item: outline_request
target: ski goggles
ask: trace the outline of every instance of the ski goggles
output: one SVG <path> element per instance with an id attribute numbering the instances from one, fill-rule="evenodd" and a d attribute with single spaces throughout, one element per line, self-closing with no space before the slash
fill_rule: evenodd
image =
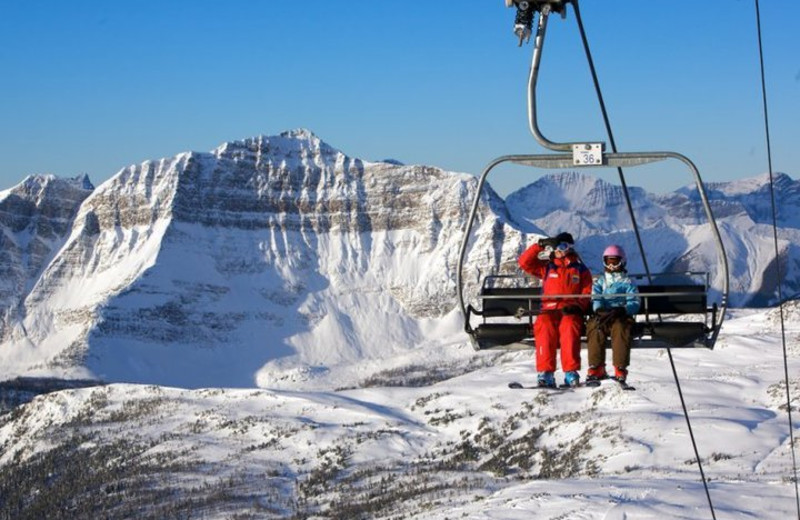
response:
<path id="1" fill-rule="evenodd" d="M 615 256 L 608 256 L 604 257 L 604 264 L 606 265 L 610 265 L 615 266 L 620 264 L 622 260 L 621 257 Z"/>
<path id="2" fill-rule="evenodd" d="M 555 248 L 554 251 L 558 252 L 565 253 L 573 249 L 573 245 L 566 242 L 561 242 L 563 243 L 559 243 Z"/>

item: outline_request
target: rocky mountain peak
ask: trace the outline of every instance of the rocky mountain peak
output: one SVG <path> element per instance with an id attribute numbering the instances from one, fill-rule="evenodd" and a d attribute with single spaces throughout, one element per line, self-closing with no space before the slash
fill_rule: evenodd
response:
<path id="1" fill-rule="evenodd" d="M 64 179 L 49 175 L 29 175 L 18 185 L 0 193 L 0 245 L 2 252 L 0 262 L 4 274 L 0 289 L 0 306 L 7 318 L 0 322 L 0 339 L 9 331 L 8 322 L 20 312 L 20 305 L 68 234 L 79 207 L 92 192 L 94 188 L 86 175 L 81 175 L 71 179 Z"/>
<path id="2" fill-rule="evenodd" d="M 22 182 L 10 189 L 0 192 L 0 200 L 6 199 L 10 195 L 17 196 L 31 203 L 39 205 L 49 203 L 56 198 L 71 197 L 80 191 L 83 196 L 95 189 L 87 174 L 82 174 L 72 178 L 61 178 L 51 174 L 36 174 L 27 176 Z"/>
<path id="3" fill-rule="evenodd" d="M 212 154 L 220 159 L 241 160 L 252 158 L 293 161 L 304 161 L 317 156 L 327 161 L 342 153 L 323 141 L 312 132 L 306 129 L 296 129 L 284 132 L 276 136 L 266 136 L 262 135 L 226 143 L 214 150 Z"/>

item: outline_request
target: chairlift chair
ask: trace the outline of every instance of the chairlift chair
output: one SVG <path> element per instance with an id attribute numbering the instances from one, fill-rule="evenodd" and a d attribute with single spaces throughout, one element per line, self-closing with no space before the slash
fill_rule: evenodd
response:
<path id="1" fill-rule="evenodd" d="M 715 240 L 723 286 L 719 292 L 719 302 L 709 302 L 709 274 L 699 272 L 632 275 L 637 282 L 641 304 L 633 330 L 633 348 L 683 348 L 694 347 L 713 348 L 725 316 L 729 291 L 728 268 L 724 247 L 698 169 L 686 156 L 673 152 L 608 153 L 603 142 L 555 143 L 544 137 L 538 128 L 536 116 L 536 87 L 548 17 L 554 6 L 564 18 L 564 2 L 543 0 L 535 3 L 539 14 L 528 84 L 528 117 L 531 133 L 542 146 L 559 153 L 504 155 L 490 162 L 481 175 L 461 244 L 457 274 L 457 292 L 466 330 L 475 349 L 529 349 L 534 347 L 533 323 L 540 311 L 541 289 L 531 285 L 531 279 L 519 276 L 487 275 L 481 281 L 476 308 L 465 302 L 463 271 L 468 245 L 487 177 L 497 166 L 508 163 L 544 169 L 628 168 L 672 159 L 683 163 L 692 175 Z M 547 295 L 548 299 L 563 297 L 575 298 L 581 295 Z M 628 206 L 633 218 L 632 208 L 628 199 Z"/>

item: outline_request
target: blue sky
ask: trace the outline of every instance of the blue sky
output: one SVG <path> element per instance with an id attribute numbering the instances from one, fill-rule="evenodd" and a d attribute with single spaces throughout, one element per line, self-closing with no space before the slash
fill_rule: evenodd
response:
<path id="1" fill-rule="evenodd" d="M 511 32 L 514 13 L 500 0 L 478 0 L 466 2 L 330 0 L 209 1 L 3 0 L 0 40 L 0 188 L 12 187 L 31 173 L 52 173 L 66 178 L 86 172 L 97 186 L 127 165 L 191 150 L 208 151 L 225 142 L 302 127 L 350 155 L 372 160 L 389 158 L 478 174 L 492 158 L 511 153 L 544 153 L 528 132 L 525 95 L 532 45 L 518 48 Z M 684 3 L 632 0 L 583 0 L 581 9 L 619 151 L 676 151 L 694 160 L 706 181 L 731 180 L 767 172 L 754 0 L 719 0 Z M 607 140 L 571 8 L 566 19 L 551 16 L 540 74 L 539 126 L 554 141 Z M 800 177 L 800 56 L 795 27 L 800 15 L 800 1 L 766 0 L 761 2 L 774 169 Z M 627 183 L 658 192 L 677 188 L 692 181 L 680 165 L 629 179 Z M 511 170 L 489 180 L 503 194 L 533 181 L 541 172 Z"/>

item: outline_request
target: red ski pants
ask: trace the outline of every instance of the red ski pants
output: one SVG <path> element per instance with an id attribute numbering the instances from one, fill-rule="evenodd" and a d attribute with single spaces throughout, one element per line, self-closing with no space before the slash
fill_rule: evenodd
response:
<path id="1" fill-rule="evenodd" d="M 558 311 L 541 313 L 534 323 L 534 334 L 536 350 L 536 372 L 552 372 L 556 370 L 556 351 L 560 346 L 561 358 L 561 367 L 564 372 L 580 370 L 581 331 L 583 324 L 583 316 L 571 315 L 565 315 Z"/>

